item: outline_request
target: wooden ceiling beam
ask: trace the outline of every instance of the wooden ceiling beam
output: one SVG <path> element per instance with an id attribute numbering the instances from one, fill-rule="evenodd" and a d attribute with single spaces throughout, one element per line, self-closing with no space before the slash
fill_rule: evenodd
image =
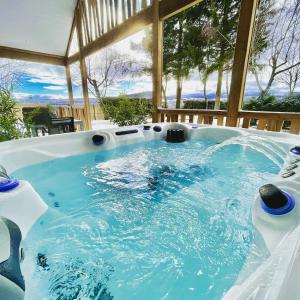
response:
<path id="1" fill-rule="evenodd" d="M 55 55 L 38 52 L 31 51 L 13 48 L 8 47 L 0 46 L 0 58 L 15 59 L 17 60 L 28 61 L 39 63 L 50 64 L 54 65 L 65 66 L 66 64 L 66 60 L 64 56 Z"/>
<path id="2" fill-rule="evenodd" d="M 82 50 L 82 57 L 84 58 L 94 53 L 99 50 L 128 37 L 142 30 L 146 27 L 152 24 L 153 6 L 149 6 L 140 12 L 101 36 L 87 45 Z M 26 50 L 0 46 L 0 58 L 14 59 L 33 62 L 64 66 L 68 63 L 69 64 L 73 63 L 79 60 L 79 52 L 69 57 L 56 55 Z M 202 1 L 203 0 L 161 0 L 159 3 L 159 14 L 161 21 L 184 10 Z M 75 28 L 75 15 L 74 19 L 69 38 L 68 45 L 66 50 L 66 54 L 69 52 L 71 41 Z M 78 3 L 75 10 L 76 15 Z"/>
<path id="3" fill-rule="evenodd" d="M 164 20 L 185 10 L 201 2 L 203 0 L 163 0 L 161 1 L 160 2 L 159 13 L 161 21 L 162 20 Z"/>
<path id="4" fill-rule="evenodd" d="M 77 3 L 74 11 L 74 15 L 71 29 L 69 35 L 67 47 L 65 56 L 67 57 L 69 56 L 69 52 L 71 47 L 72 40 L 74 35 L 74 33 L 76 26 L 76 16 L 78 9 L 79 4 L 79 0 L 77 0 Z"/>
<path id="5" fill-rule="evenodd" d="M 144 29 L 144 28 L 152 23 L 152 7 L 148 7 L 148 8 L 144 10 L 136 15 L 130 18 L 121 24 L 116 26 L 111 30 L 87 45 L 82 49 L 82 54 L 83 58 L 84 58 L 112 44 L 117 42 L 138 32 Z M 79 60 L 79 53 L 76 53 L 68 58 L 68 63 L 71 64 Z"/>
<path id="6" fill-rule="evenodd" d="M 83 47 L 82 51 L 82 55 L 84 58 L 106 47 L 130 36 L 142 30 L 146 27 L 152 24 L 153 20 L 153 6 L 149 6 L 137 14 L 131 17 L 122 23 L 123 24 L 118 25 L 109 31 L 87 45 Z M 184 10 L 202 1 L 203 0 L 163 0 L 159 2 L 159 14 L 161 21 Z M 79 59 L 79 53 L 76 53 L 68 58 L 68 64 L 76 63 Z"/>

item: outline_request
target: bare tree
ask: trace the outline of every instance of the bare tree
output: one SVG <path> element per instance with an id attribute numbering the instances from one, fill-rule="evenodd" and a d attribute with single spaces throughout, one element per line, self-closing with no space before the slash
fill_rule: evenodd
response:
<path id="1" fill-rule="evenodd" d="M 22 66 L 19 62 L 6 59 L 2 59 L 0 62 L 0 90 L 10 90 L 20 85 L 21 83 L 21 78 L 23 74 L 22 67 Z"/>
<path id="2" fill-rule="evenodd" d="M 267 93 L 276 79 L 283 74 L 291 72 L 294 73 L 294 68 L 297 68 L 300 64 L 300 55 L 299 57 L 300 49 L 299 39 L 300 29 L 300 0 L 288 0 L 290 1 L 285 1 L 281 8 L 279 8 L 276 15 L 273 19 L 272 24 L 271 22 L 268 36 L 271 41 L 269 49 L 265 54 L 269 56 L 269 59 L 266 65 L 254 66 L 252 71 L 255 76 L 256 81 L 261 93 Z M 259 72 L 267 67 L 270 70 L 266 84 L 264 87 L 259 76 Z"/>
<path id="3" fill-rule="evenodd" d="M 106 97 L 109 88 L 116 84 L 116 82 L 126 78 L 128 76 L 133 76 L 139 72 L 139 66 L 133 59 L 126 55 L 121 54 L 117 51 L 109 49 L 105 49 L 104 51 L 93 57 L 87 60 L 88 78 L 90 88 L 90 92 L 96 97 L 99 103 L 103 104 L 103 98 Z"/>
<path id="4" fill-rule="evenodd" d="M 300 81 L 300 64 L 288 69 L 284 72 L 282 72 L 278 78 L 278 81 L 284 84 L 288 87 L 290 95 L 291 94 L 293 94 L 295 90 L 297 85 Z M 297 50 L 299 49 L 294 49 L 294 50 L 291 54 L 291 61 L 288 62 L 288 66 L 295 65 L 295 63 L 300 61 L 300 51 Z"/>

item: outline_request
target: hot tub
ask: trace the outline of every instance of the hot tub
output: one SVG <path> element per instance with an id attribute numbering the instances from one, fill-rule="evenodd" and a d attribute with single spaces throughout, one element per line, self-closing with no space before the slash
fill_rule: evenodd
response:
<path id="1" fill-rule="evenodd" d="M 190 299 L 300 299 L 300 291 L 296 283 L 300 270 L 298 255 L 299 250 L 300 216 L 299 205 L 300 195 L 299 154 L 291 149 L 299 144 L 299 137 L 281 133 L 269 133 L 251 130 L 215 127 L 201 127 L 172 123 L 103 130 L 20 140 L 0 144 L 0 164 L 4 166 L 10 176 L 19 179 L 20 183 L 16 188 L 0 193 L 0 215 L 16 223 L 22 232 L 22 246 L 25 256 L 21 268 L 26 284 L 25 299 Z M 296 204 L 285 211 L 268 209 L 258 193 L 260 187 L 270 183 L 288 195 Z"/>

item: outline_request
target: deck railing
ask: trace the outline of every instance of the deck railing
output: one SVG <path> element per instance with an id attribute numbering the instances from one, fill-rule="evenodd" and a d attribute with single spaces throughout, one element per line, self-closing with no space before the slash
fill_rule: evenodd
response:
<path id="1" fill-rule="evenodd" d="M 238 116 L 239 118 L 239 126 L 243 128 L 254 128 L 258 130 L 264 130 L 278 132 L 282 131 L 300 135 L 300 113 L 278 112 L 246 111 L 240 111 Z M 219 126 L 226 126 L 226 121 L 227 111 L 223 110 L 188 109 L 173 109 L 159 108 L 158 111 L 161 117 L 160 122 L 180 122 L 185 123 L 210 125 L 215 124 Z M 70 107 L 72 106 L 54 106 L 58 117 L 73 117 L 77 120 L 81 120 L 86 128 L 86 115 L 84 107 L 78 106 Z M 104 118 L 103 111 L 99 105 L 95 104 L 96 105 L 90 105 L 90 116 L 92 120 L 103 120 Z M 42 106 L 44 105 L 22 105 L 22 107 L 33 107 Z"/>
<path id="2" fill-rule="evenodd" d="M 203 124 L 212 124 L 214 117 L 217 119 L 217 123 L 219 126 L 223 126 L 225 117 L 227 112 L 223 110 L 215 110 L 193 109 L 167 109 L 159 108 L 159 112 L 161 116 L 161 122 L 181 122 L 186 123 L 184 122 Z"/>
<path id="3" fill-rule="evenodd" d="M 275 112 L 267 112 L 245 111 L 239 111 L 239 117 L 243 119 L 242 124 L 242 128 L 249 128 L 251 124 L 256 123 L 257 129 L 260 130 L 265 130 L 279 132 L 284 129 L 290 133 L 299 135 L 300 131 L 300 113 Z"/>
<path id="4" fill-rule="evenodd" d="M 258 130 L 263 130 L 279 132 L 283 131 L 299 135 L 300 131 L 300 113 L 277 112 L 245 111 L 240 111 L 238 116 L 239 118 L 239 125 L 243 128 L 255 128 Z M 225 126 L 226 122 L 227 111 L 223 110 L 214 110 L 192 109 L 171 109 L 159 108 L 158 111 L 161 116 L 161 122 L 184 122 L 203 124 L 211 125 L 216 119 L 216 124 L 220 126 Z"/>

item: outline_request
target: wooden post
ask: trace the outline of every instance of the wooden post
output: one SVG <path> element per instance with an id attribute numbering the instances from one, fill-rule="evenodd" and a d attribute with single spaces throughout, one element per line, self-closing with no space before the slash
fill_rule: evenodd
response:
<path id="1" fill-rule="evenodd" d="M 146 0 L 142 0 L 141 6 L 143 10 L 144 9 L 147 7 L 147 1 Z M 156 1 L 154 0 L 153 1 L 153 5 L 154 5 Z"/>
<path id="2" fill-rule="evenodd" d="M 66 77 L 67 83 L 68 93 L 70 105 L 70 107 L 73 107 L 74 106 L 74 102 L 73 91 L 71 78 L 70 69 L 70 67 L 68 63 L 65 68 L 66 73 Z"/>
<path id="3" fill-rule="evenodd" d="M 111 28 L 114 28 L 115 24 L 114 8 L 113 0 L 111 0 L 109 1 L 110 13 L 110 17 L 111 15 L 110 20 L 110 24 Z"/>
<path id="4" fill-rule="evenodd" d="M 85 119 L 84 121 L 86 130 L 90 130 L 92 129 L 90 112 L 89 106 L 90 108 L 89 99 L 88 87 L 87 76 L 87 72 L 85 60 L 82 55 L 83 42 L 82 25 L 81 21 L 82 15 L 81 7 L 79 7 L 76 18 L 77 20 L 77 32 L 78 40 L 80 63 L 80 69 L 81 73 L 82 85 L 84 104 Z"/>
<path id="5" fill-rule="evenodd" d="M 111 24 L 110 19 L 111 21 L 110 11 L 109 4 L 109 0 L 107 0 L 105 1 L 106 13 L 106 21 L 107 31 L 110 31 L 111 29 Z"/>
<path id="6" fill-rule="evenodd" d="M 122 22 L 124 22 L 125 21 L 127 17 L 126 16 L 126 7 L 125 0 L 122 0 Z"/>
<path id="7" fill-rule="evenodd" d="M 251 119 L 246 117 L 243 118 L 242 128 L 246 128 L 246 129 L 250 127 L 250 123 Z"/>
<path id="8" fill-rule="evenodd" d="M 300 131 L 300 120 L 298 119 L 292 119 L 291 122 L 290 132 L 291 134 L 295 134 L 299 135 Z"/>
<path id="9" fill-rule="evenodd" d="M 153 62 L 153 122 L 159 122 L 160 118 L 158 111 L 158 107 L 160 107 L 162 102 L 162 79 L 163 73 L 162 75 L 163 69 L 163 23 L 159 17 L 159 0 L 153 0 L 153 30 L 152 34 L 153 38 L 152 42 Z"/>
<path id="10" fill-rule="evenodd" d="M 256 9 L 258 0 L 242 0 L 241 3 L 240 13 L 237 36 L 234 58 L 232 73 L 230 92 L 228 101 L 228 105 L 226 125 L 228 126 L 235 127 L 237 126 L 239 110 L 240 110 L 242 104 L 244 93 L 245 84 L 248 66 L 249 54 L 250 54 L 251 42 L 255 18 Z"/>
<path id="11" fill-rule="evenodd" d="M 105 30 L 104 29 L 105 25 L 104 24 L 104 16 L 105 12 L 104 11 L 104 0 L 100 0 L 100 16 L 99 14 L 101 25 L 101 35 L 103 34 Z"/>
<path id="12" fill-rule="evenodd" d="M 197 123 L 200 124 L 202 124 L 204 119 L 204 117 L 203 116 L 199 114 L 198 117 Z"/>
<path id="13" fill-rule="evenodd" d="M 127 0 L 127 7 L 128 17 L 129 19 L 132 15 L 131 2 L 131 1 L 132 0 Z"/>
<path id="14" fill-rule="evenodd" d="M 120 20 L 119 19 L 119 2 L 118 0 L 114 0 L 115 12 L 116 24 L 114 25 L 118 25 Z"/>
<path id="15" fill-rule="evenodd" d="M 133 0 L 133 14 L 134 16 L 137 12 L 137 3 L 138 5 L 137 0 Z"/>

